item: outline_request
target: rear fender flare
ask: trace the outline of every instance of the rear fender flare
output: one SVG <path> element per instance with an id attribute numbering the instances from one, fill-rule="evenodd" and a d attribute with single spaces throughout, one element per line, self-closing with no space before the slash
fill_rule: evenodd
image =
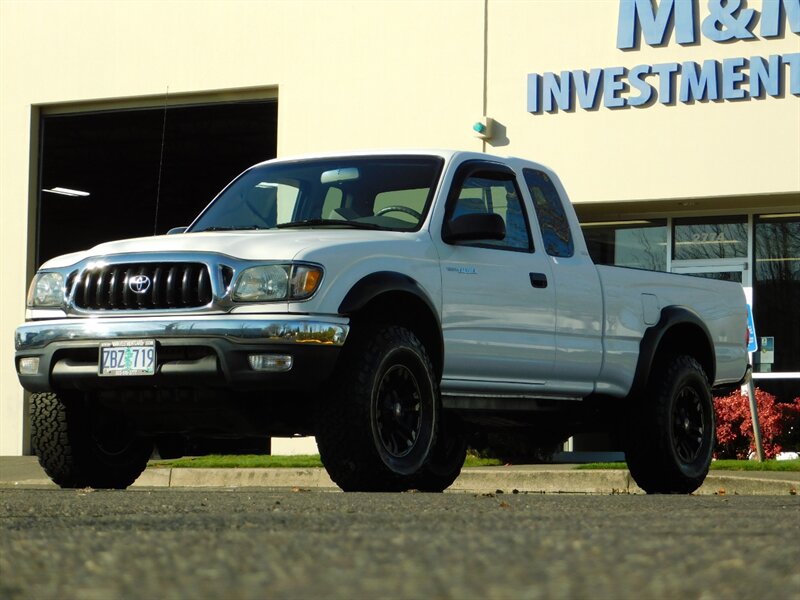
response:
<path id="1" fill-rule="evenodd" d="M 664 352 L 680 353 L 692 356 L 702 365 L 711 386 L 714 382 L 716 371 L 716 359 L 711 335 L 707 327 L 699 315 L 691 309 L 683 306 L 670 306 L 663 308 L 658 323 L 648 328 L 645 332 L 640 343 L 639 356 L 634 378 L 629 396 L 637 396 L 643 392 L 648 382 L 649 376 L 660 354 Z M 682 341 L 687 342 L 683 351 Z"/>

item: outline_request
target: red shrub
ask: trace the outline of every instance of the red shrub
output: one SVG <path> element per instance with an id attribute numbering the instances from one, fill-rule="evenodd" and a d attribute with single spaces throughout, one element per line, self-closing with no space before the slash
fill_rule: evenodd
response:
<path id="1" fill-rule="evenodd" d="M 747 458 L 748 454 L 755 451 L 755 446 L 749 402 L 747 394 L 737 391 L 727 396 L 714 398 L 717 420 L 717 445 L 715 451 L 715 458 Z M 777 439 L 788 432 L 793 423 L 800 419 L 800 397 L 796 398 L 790 403 L 777 404 L 774 396 L 757 388 L 755 394 L 763 448 L 766 458 L 772 458 L 783 450 Z"/>

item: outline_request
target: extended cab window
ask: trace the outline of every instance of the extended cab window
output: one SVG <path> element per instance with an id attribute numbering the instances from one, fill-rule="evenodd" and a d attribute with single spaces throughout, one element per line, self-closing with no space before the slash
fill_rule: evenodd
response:
<path id="1" fill-rule="evenodd" d="M 494 170 L 490 167 L 477 168 L 466 166 L 467 171 L 459 179 L 457 175 L 455 182 L 456 187 L 451 195 L 449 202 L 446 220 L 450 223 L 459 217 L 470 214 L 495 214 L 501 217 L 505 225 L 505 237 L 500 240 L 477 240 L 468 244 L 477 246 L 520 251 L 533 251 L 533 246 L 526 217 L 513 172 L 501 170 Z"/>
<path id="2" fill-rule="evenodd" d="M 531 169 L 524 169 L 524 177 L 532 198 L 537 218 L 543 238 L 545 250 L 549 255 L 559 257 L 571 257 L 574 253 L 574 244 L 569 224 L 560 196 L 548 175 L 540 171 Z"/>

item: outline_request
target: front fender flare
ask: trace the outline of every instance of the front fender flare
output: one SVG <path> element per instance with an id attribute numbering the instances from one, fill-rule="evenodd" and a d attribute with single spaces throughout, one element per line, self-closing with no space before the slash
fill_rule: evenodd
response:
<path id="1" fill-rule="evenodd" d="M 353 316 L 366 307 L 373 301 L 386 294 L 399 293 L 410 295 L 416 299 L 418 308 L 424 313 L 421 331 L 431 345 L 429 349 L 432 353 L 431 357 L 440 376 L 443 368 L 445 347 L 440 317 L 435 304 L 427 292 L 418 282 L 408 275 L 392 271 L 381 271 L 367 275 L 353 285 L 340 304 L 338 310 L 339 314 L 345 316 Z M 408 307 L 398 306 L 398 313 Z"/>
<path id="2" fill-rule="evenodd" d="M 338 313 L 342 315 L 351 315 L 365 306 L 373 299 L 384 293 L 391 292 L 404 292 L 412 294 L 421 300 L 428 308 L 438 321 L 438 313 L 432 300 L 419 283 L 407 275 L 391 271 L 379 271 L 366 276 L 354 284 L 345 296 L 339 306 Z"/>

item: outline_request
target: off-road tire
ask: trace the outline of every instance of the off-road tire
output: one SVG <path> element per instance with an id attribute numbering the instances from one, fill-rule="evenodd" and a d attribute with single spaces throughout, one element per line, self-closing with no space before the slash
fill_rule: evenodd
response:
<path id="1" fill-rule="evenodd" d="M 468 442 L 463 422 L 458 416 L 442 413 L 439 430 L 431 459 L 428 464 L 414 477 L 414 487 L 420 491 L 429 492 L 441 492 L 448 488 L 459 476 L 466 458 Z"/>
<path id="2" fill-rule="evenodd" d="M 403 327 L 388 325 L 366 324 L 359 333 L 350 337 L 341 357 L 334 385 L 335 393 L 319 401 L 316 413 L 316 437 L 322 461 L 331 479 L 345 491 L 400 491 L 414 487 L 414 475 L 424 469 L 431 459 L 436 438 L 440 411 L 439 390 L 432 363 L 424 346 L 413 332 Z M 404 445 L 405 437 L 414 439 Z"/>
<path id="3" fill-rule="evenodd" d="M 44 470 L 53 481 L 63 488 L 80 488 L 84 487 L 122 489 L 132 484 L 145 468 L 153 448 L 153 440 L 135 434 L 120 416 L 101 407 L 88 404 L 81 395 L 61 396 L 54 393 L 41 393 L 30 396 L 32 448 Z"/>
<path id="4" fill-rule="evenodd" d="M 650 376 L 645 396 L 631 400 L 627 437 L 626 460 L 631 474 L 638 486 L 648 493 L 690 494 L 703 483 L 710 467 L 715 440 L 715 421 L 713 403 L 706 374 L 695 359 L 686 355 L 679 355 L 657 362 Z"/>

